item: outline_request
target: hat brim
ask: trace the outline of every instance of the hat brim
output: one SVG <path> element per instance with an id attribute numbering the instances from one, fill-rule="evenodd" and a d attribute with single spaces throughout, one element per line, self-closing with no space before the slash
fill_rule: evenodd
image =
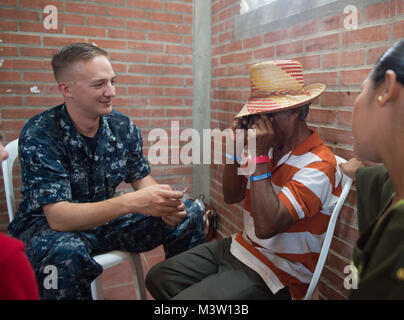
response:
<path id="1" fill-rule="evenodd" d="M 318 83 L 304 87 L 304 92 L 307 94 L 297 95 L 296 94 L 290 95 L 272 95 L 269 97 L 259 97 L 249 98 L 247 102 L 243 107 L 239 113 L 234 118 L 239 118 L 250 115 L 270 113 L 277 112 L 289 109 L 298 107 L 308 103 L 323 93 L 327 85 Z"/>

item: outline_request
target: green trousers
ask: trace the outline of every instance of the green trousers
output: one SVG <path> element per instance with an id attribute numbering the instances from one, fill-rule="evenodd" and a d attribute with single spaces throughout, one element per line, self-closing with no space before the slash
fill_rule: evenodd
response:
<path id="1" fill-rule="evenodd" d="M 276 300 L 285 299 L 290 299 L 289 288 L 284 288 L 277 293 L 273 294 L 262 279 L 260 275 L 233 256 L 230 252 L 231 238 L 225 238 L 197 246 L 157 264 L 148 273 L 146 279 L 146 284 L 147 288 L 154 298 L 158 300 L 172 299 L 187 300 L 201 300 L 205 299 L 214 300 L 221 300 L 272 299 Z"/>

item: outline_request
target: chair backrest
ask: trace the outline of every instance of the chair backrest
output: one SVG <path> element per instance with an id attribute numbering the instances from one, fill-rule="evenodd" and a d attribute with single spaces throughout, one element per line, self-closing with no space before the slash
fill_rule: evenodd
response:
<path id="1" fill-rule="evenodd" d="M 16 210 L 16 205 L 14 191 L 12 170 L 14 162 L 18 155 L 18 139 L 16 139 L 6 145 L 5 149 L 7 150 L 8 154 L 8 158 L 2 161 L 2 170 L 4 183 L 5 187 L 5 191 L 9 221 L 11 222 L 15 216 Z"/>
<path id="2" fill-rule="evenodd" d="M 341 194 L 331 215 L 326 234 L 320 253 L 318 261 L 311 281 L 308 289 L 304 298 L 304 300 L 309 300 L 312 296 L 315 289 L 317 285 L 325 263 L 328 253 L 333 235 L 335 227 L 336 222 L 340 211 L 343 205 L 352 185 L 352 179 L 342 173 L 341 169 L 339 167 L 340 164 L 346 162 L 346 160 L 338 156 L 335 156 L 337 162 L 338 170 L 337 174 L 341 174 L 341 187 L 342 189 Z"/>

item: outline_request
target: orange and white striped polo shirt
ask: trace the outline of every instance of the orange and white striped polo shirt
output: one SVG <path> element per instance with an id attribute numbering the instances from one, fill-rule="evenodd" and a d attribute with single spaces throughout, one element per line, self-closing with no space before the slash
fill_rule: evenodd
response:
<path id="1" fill-rule="evenodd" d="M 272 162 L 272 149 L 269 153 L 270 158 L 269 169 L 273 175 L 271 181 L 275 191 L 288 210 L 294 222 L 288 229 L 268 239 L 258 239 L 255 235 L 254 223 L 250 208 L 250 181 L 248 181 L 245 197 L 244 222 L 244 230 L 234 235 L 230 252 L 241 261 L 256 271 L 263 279 L 274 294 L 285 286 L 289 287 L 291 295 L 294 299 L 302 299 L 306 292 L 314 271 L 324 239 L 330 216 L 341 192 L 341 175 L 337 168 L 337 163 L 334 155 L 318 136 L 317 132 L 313 131 L 311 136 L 293 150 L 280 159 L 275 167 Z"/>

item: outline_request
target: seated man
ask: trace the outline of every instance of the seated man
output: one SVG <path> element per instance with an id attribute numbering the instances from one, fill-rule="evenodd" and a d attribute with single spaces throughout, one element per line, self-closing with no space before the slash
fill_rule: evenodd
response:
<path id="1" fill-rule="evenodd" d="M 22 189 L 23 199 L 15 218 L 9 226 L 9 233 L 25 242 L 27 254 L 36 273 L 41 299 L 91 299 L 90 283 L 102 273 L 102 267 L 92 259 L 92 255 L 112 250 L 122 250 L 136 252 L 145 252 L 163 243 L 166 257 L 171 257 L 204 241 L 203 222 L 199 207 L 190 201 L 185 206 L 181 201 L 182 193 L 171 189 L 169 185 L 159 185 L 150 175 L 150 166 L 142 151 L 142 138 L 139 130 L 128 117 L 112 109 L 112 101 L 115 95 L 115 74 L 104 50 L 86 43 L 77 43 L 65 47 L 52 58 L 52 65 L 59 89 L 65 102 L 30 119 L 24 127 L 19 138 L 19 155 L 22 172 Z M 47 275 L 46 266 L 56 267 L 58 277 L 56 286 L 44 286 L 44 279 Z M 135 191 L 114 198 L 116 187 L 123 181 L 130 183 Z"/>
<path id="2" fill-rule="evenodd" d="M 194 248 L 154 266 L 147 275 L 146 286 L 155 299 L 291 299 L 300 299 L 304 297 L 316 265 L 331 214 L 341 190 L 336 160 L 333 154 L 313 130 L 308 128 L 305 121 L 311 101 L 325 90 L 325 85 L 317 84 L 303 87 L 302 67 L 297 61 L 271 61 L 253 65 L 250 70 L 251 86 L 251 97 L 236 118 L 233 129 L 256 129 L 256 157 L 249 160 L 255 163 L 255 170 L 248 179 L 238 174 L 239 163 L 225 164 L 223 178 L 224 199 L 228 203 L 237 203 L 245 199 L 244 230 L 228 238 L 221 239 Z"/>

